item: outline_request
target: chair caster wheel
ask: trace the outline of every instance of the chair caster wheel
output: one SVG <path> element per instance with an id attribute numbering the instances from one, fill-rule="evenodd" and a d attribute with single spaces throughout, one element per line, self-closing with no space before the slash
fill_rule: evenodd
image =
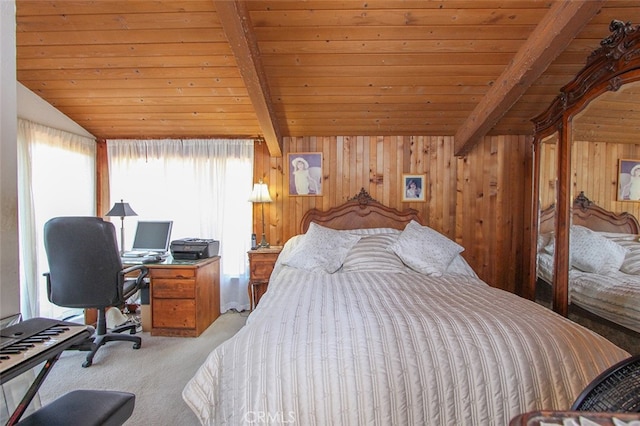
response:
<path id="1" fill-rule="evenodd" d="M 139 349 L 141 346 L 141 344 L 139 343 L 134 343 L 133 348 L 134 349 Z"/>

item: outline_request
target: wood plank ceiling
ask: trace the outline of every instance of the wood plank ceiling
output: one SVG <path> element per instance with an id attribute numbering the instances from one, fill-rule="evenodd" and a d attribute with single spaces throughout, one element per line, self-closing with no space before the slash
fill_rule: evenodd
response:
<path id="1" fill-rule="evenodd" d="M 456 149 L 463 153 L 477 137 L 487 134 L 532 134 L 532 118 L 543 111 L 566 83 L 584 66 L 586 58 L 609 33 L 608 25 L 613 18 L 640 24 L 640 8 L 636 0 L 610 0 L 606 2 L 571 2 L 548 0 L 257 0 L 242 2 L 203 0 L 157 1 L 145 0 L 17 0 L 17 76 L 19 81 L 100 139 L 131 138 L 265 137 L 272 155 L 281 155 L 281 137 L 352 135 L 457 135 Z M 595 3 L 600 9 L 595 16 L 583 4 Z"/>

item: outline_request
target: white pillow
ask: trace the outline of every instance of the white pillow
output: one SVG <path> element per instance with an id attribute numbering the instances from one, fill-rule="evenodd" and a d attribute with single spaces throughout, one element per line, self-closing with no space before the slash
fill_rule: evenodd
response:
<path id="1" fill-rule="evenodd" d="M 408 269 L 396 254 L 388 248 L 398 240 L 399 233 L 377 234 L 364 235 L 353 247 L 348 253 L 344 260 L 341 272 L 370 271 L 391 271 L 402 272 Z"/>
<path id="2" fill-rule="evenodd" d="M 553 232 L 542 233 L 538 235 L 537 244 L 537 249 L 539 253 L 543 251 L 546 247 L 547 248 L 552 241 L 554 236 L 554 232 L 552 231 Z"/>
<path id="3" fill-rule="evenodd" d="M 640 275 L 640 242 L 637 235 L 629 234 L 620 234 L 620 236 L 607 237 L 628 251 L 619 270 L 625 273 L 632 275 Z"/>
<path id="4" fill-rule="evenodd" d="M 622 241 L 637 241 L 638 239 L 638 235 L 634 234 L 622 233 L 606 232 L 596 231 L 598 235 L 600 235 L 609 239 L 615 242 Z"/>
<path id="5" fill-rule="evenodd" d="M 456 255 L 449 265 L 446 270 L 446 274 L 457 274 L 464 275 L 477 278 L 478 276 L 472 268 L 468 263 L 461 255 Z"/>
<path id="6" fill-rule="evenodd" d="M 571 265 L 585 272 L 598 273 L 605 273 L 611 270 L 618 270 L 624 261 L 627 250 L 614 242 L 585 227 L 576 225 L 571 227 L 570 232 Z"/>
<path id="7" fill-rule="evenodd" d="M 358 229 L 343 230 L 340 232 L 348 232 L 357 235 L 365 235 L 388 234 L 400 234 L 401 231 L 393 228 L 362 228 Z"/>
<path id="8" fill-rule="evenodd" d="M 361 236 L 324 227 L 312 222 L 302 240 L 281 263 L 289 266 L 302 269 L 311 270 L 319 269 L 332 274 L 340 268 L 348 252 L 359 240 Z"/>
<path id="9" fill-rule="evenodd" d="M 406 264 L 413 269 L 424 274 L 436 276 L 442 276 L 453 259 L 465 249 L 445 236 L 430 228 L 419 224 L 415 221 L 411 221 L 405 228 L 395 243 L 390 246 L 390 249 L 396 253 L 402 260 Z"/>
<path id="10" fill-rule="evenodd" d="M 299 234 L 294 236 L 287 240 L 282 249 L 277 259 L 276 263 L 280 263 L 284 264 L 295 250 L 304 240 L 305 234 Z"/>

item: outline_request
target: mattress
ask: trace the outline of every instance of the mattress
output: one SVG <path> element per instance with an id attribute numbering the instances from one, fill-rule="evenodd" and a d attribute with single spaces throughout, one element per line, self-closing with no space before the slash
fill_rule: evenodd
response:
<path id="1" fill-rule="evenodd" d="M 275 424 L 334 425 L 409 425 L 413 424 L 450 425 L 456 424 L 505 425 L 518 414 L 538 409 L 566 410 L 585 386 L 603 370 L 630 355 L 602 337 L 534 303 L 507 292 L 490 287 L 472 274 L 450 273 L 437 277 L 411 271 L 363 271 L 328 273 L 277 265 L 266 293 L 244 327 L 233 337 L 215 349 L 183 390 L 183 398 L 203 424 L 240 424 L 262 422 Z"/>
<path id="2" fill-rule="evenodd" d="M 573 267 L 569 272 L 569 302 L 574 304 L 605 319 L 640 333 L 640 275 L 627 274 L 619 270 L 608 271 L 605 275 L 594 273 L 585 272 Z M 550 254 L 542 252 L 538 254 L 538 276 L 548 283 L 552 283 L 553 271 L 553 258 Z"/>

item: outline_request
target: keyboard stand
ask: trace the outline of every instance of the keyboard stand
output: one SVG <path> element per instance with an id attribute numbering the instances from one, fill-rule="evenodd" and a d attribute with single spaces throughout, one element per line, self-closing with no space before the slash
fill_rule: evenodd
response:
<path id="1" fill-rule="evenodd" d="M 7 426 L 15 425 L 20 419 L 30 404 L 55 363 L 57 362 L 62 352 L 62 351 L 59 352 L 46 361 L 39 373 L 23 397 L 8 421 Z"/>
<path id="2" fill-rule="evenodd" d="M 81 332 L 68 337 L 52 346 L 25 359 L 16 365 L 7 369 L 2 371 L 0 375 L 0 384 L 4 383 L 33 368 L 40 364 L 43 360 L 47 360 L 39 373 L 19 403 L 7 422 L 8 426 L 15 425 L 20 419 L 30 404 L 55 363 L 57 362 L 63 351 L 82 342 L 93 335 L 93 328 L 89 326 L 81 326 L 77 324 L 71 324 L 72 327 L 76 326 Z M 34 318 L 17 324 L 6 329 L 18 330 L 18 332 L 31 324 L 38 323 L 36 324 L 46 323 L 50 321 L 51 325 L 64 324 L 66 322 L 38 318 Z"/>
<path id="3" fill-rule="evenodd" d="M 33 368 L 45 361 L 44 365 L 5 425 L 12 426 L 18 425 L 75 424 L 82 424 L 88 426 L 101 426 L 107 424 L 115 426 L 124 424 L 133 412 L 135 405 L 135 395 L 127 392 L 100 390 L 77 390 L 69 392 L 37 410 L 21 421 L 21 418 L 32 401 L 44 381 L 64 350 L 75 348 L 94 333 L 94 327 L 43 318 L 33 318 L 0 330 L 2 356 L 0 360 L 0 385 Z"/>

